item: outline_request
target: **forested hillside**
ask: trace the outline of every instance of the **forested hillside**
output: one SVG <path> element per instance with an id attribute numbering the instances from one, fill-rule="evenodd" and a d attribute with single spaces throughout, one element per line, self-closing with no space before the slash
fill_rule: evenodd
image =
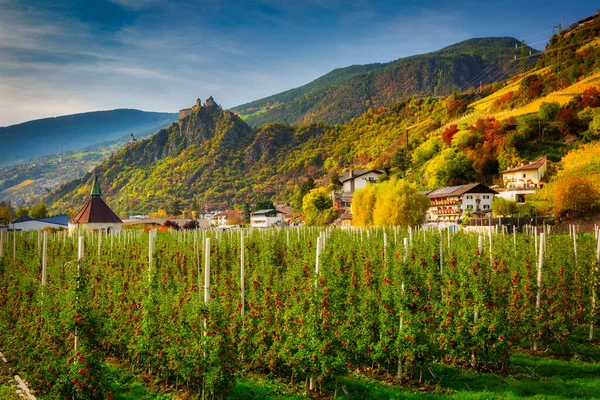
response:
<path id="1" fill-rule="evenodd" d="M 510 63 L 521 51 L 537 53 L 534 49 L 524 46 L 523 50 L 514 48 L 521 45 L 515 38 L 476 38 L 452 45 L 435 52 L 404 58 L 385 64 L 373 64 L 336 70 L 304 86 L 260 100 L 233 108 L 238 113 L 252 126 L 258 126 L 270 122 L 300 123 L 311 121 L 324 121 L 331 124 L 342 123 L 363 113 L 371 106 L 376 107 L 393 104 L 409 97 L 421 96 L 446 96 L 455 91 L 461 92 L 470 88 L 504 79 L 520 72 L 519 67 L 528 68 L 533 65 L 534 59 L 526 59 L 523 65 Z"/>
<path id="2" fill-rule="evenodd" d="M 370 107 L 360 116 L 344 124 L 331 126 L 322 122 L 293 125 L 272 123 L 253 129 L 233 113 L 216 108 L 204 107 L 193 115 L 160 131 L 149 139 L 123 150 L 96 168 L 109 204 L 118 212 L 139 213 L 171 208 L 174 204 L 183 208 L 228 207 L 267 199 L 289 203 L 307 178 L 313 178 L 319 186 L 334 187 L 337 175 L 351 168 L 378 168 L 414 183 L 423 189 L 468 182 L 502 183 L 497 177 L 500 170 L 546 155 L 550 161 L 547 190 L 557 187 L 555 180 L 577 176 L 600 190 L 600 172 L 594 163 L 588 163 L 584 173 L 568 154 L 588 142 L 597 143 L 600 139 L 600 71 L 596 67 L 600 58 L 598 40 L 600 21 L 596 20 L 595 24 L 572 28 L 553 38 L 534 70 L 472 90 L 441 98 L 413 98 L 387 106 Z M 54 210 L 71 211 L 82 203 L 87 195 L 92 175 L 88 175 L 66 186 L 50 196 Z M 540 212 L 550 210 L 554 206 L 553 192 L 548 192 L 536 201 Z M 585 147 L 580 154 L 588 159 L 596 147 Z M 507 68 L 517 70 L 522 62 L 513 58 Z M 570 162 L 569 174 L 556 174 L 557 169 L 567 167 Z M 458 46 L 467 50 L 473 42 L 465 42 Z M 486 79 L 495 77 L 491 71 Z"/>

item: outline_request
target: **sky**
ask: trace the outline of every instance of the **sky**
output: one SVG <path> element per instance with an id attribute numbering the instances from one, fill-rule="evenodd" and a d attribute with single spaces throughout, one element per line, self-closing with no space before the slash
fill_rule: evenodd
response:
<path id="1" fill-rule="evenodd" d="M 429 52 L 472 37 L 513 36 L 541 50 L 564 15 L 566 25 L 597 12 L 600 5 L 590 0 L 519 0 L 372 0 L 211 0 L 50 0 L 0 0 L 0 127 L 35 119 L 89 111 L 128 108 L 150 111 L 175 112 L 211 95 L 225 109 L 305 84 L 334 69 L 351 65 L 390 61 L 406 56 Z"/>

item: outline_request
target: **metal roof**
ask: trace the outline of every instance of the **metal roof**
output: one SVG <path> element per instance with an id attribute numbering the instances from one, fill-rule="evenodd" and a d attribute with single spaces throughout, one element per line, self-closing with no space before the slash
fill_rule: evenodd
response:
<path id="1" fill-rule="evenodd" d="M 260 210 L 253 212 L 252 211 L 252 215 L 260 215 L 272 213 L 277 213 L 284 214 L 284 213 L 278 210 L 274 209 L 263 209 L 265 210 Z"/>
<path id="2" fill-rule="evenodd" d="M 68 226 L 69 218 L 67 215 L 58 215 L 56 216 L 38 219 L 38 221 L 40 221 L 58 225 Z"/>

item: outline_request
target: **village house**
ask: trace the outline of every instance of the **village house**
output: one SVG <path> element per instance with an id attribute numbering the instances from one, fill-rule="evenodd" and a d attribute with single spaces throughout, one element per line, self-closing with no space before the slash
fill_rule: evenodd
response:
<path id="1" fill-rule="evenodd" d="M 266 210 L 261 210 L 251 213 L 250 222 L 251 227 L 256 228 L 267 228 L 273 226 L 284 226 L 284 213 L 276 209 L 264 209 Z"/>
<path id="2" fill-rule="evenodd" d="M 100 187 L 97 177 L 95 175 L 92 187 L 91 198 L 82 208 L 68 223 L 69 234 L 78 231 L 85 230 L 89 231 L 100 230 L 104 230 L 107 232 L 117 232 L 121 231 L 123 224 L 121 220 L 108 206 L 102 199 Z"/>
<path id="3" fill-rule="evenodd" d="M 369 169 L 367 170 L 351 170 L 338 177 L 343 186 L 341 193 L 334 196 L 334 204 L 337 209 L 349 209 L 350 207 L 354 192 L 359 189 L 364 188 L 369 183 L 375 183 L 380 175 L 384 174 L 384 172 L 376 169 Z"/>
<path id="4" fill-rule="evenodd" d="M 36 219 L 28 216 L 24 216 L 12 222 L 8 225 L 8 229 L 13 230 L 27 231 L 34 230 L 41 230 L 46 228 L 63 229 L 67 229 L 68 227 L 69 217 L 65 215 L 58 215 L 58 216 Z"/>
<path id="5" fill-rule="evenodd" d="M 240 224 L 244 218 L 244 210 L 226 210 L 224 211 L 218 212 L 212 215 L 210 221 L 210 225 L 213 227 L 222 227 Z"/>
<path id="6" fill-rule="evenodd" d="M 471 184 L 440 188 L 425 193 L 430 200 L 430 206 L 427 212 L 427 222 L 444 222 L 455 223 L 464 217 L 467 213 L 471 213 L 477 217 L 482 217 L 491 212 L 492 202 L 494 197 L 498 192 L 482 184 L 477 183 Z"/>
<path id="7" fill-rule="evenodd" d="M 536 161 L 516 167 L 505 170 L 500 172 L 506 188 L 521 189 L 529 189 L 538 188 L 543 186 L 543 182 L 541 181 L 545 174 L 547 169 L 547 160 L 545 156 Z"/>

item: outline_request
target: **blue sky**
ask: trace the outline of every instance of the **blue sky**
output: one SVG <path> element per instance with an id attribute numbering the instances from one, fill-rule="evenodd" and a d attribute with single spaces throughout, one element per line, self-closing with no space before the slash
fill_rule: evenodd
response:
<path id="1" fill-rule="evenodd" d="M 127 108 L 173 112 L 191 105 L 198 96 L 205 100 L 211 95 L 226 108 L 305 84 L 335 68 L 356 64 L 390 61 L 401 57 L 432 51 L 468 38 L 490 36 L 513 36 L 541 48 L 563 16 L 567 23 L 597 12 L 600 5 L 588 0 L 553 1 L 425 0 L 370 1 L 318 0 L 192 0 L 182 1 L 136 0 L 69 0 L 38 1 L 0 0 L 0 127 L 38 118 L 102 109 Z"/>

